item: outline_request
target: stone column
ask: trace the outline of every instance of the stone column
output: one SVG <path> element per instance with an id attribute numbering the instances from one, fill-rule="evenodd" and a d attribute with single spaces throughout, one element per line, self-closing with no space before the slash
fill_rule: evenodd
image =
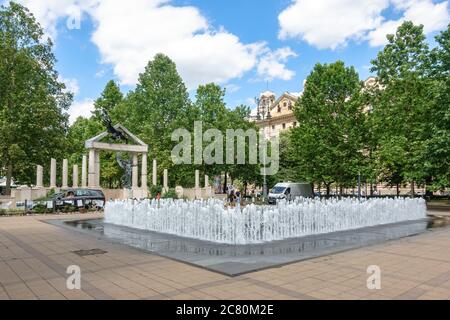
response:
<path id="1" fill-rule="evenodd" d="M 152 185 L 155 186 L 157 185 L 157 161 L 155 158 L 153 161 L 152 181 Z"/>
<path id="2" fill-rule="evenodd" d="M 143 154 L 142 155 L 141 174 L 141 187 L 143 190 L 147 190 L 148 189 L 147 182 L 147 154 L 145 153 Z"/>
<path id="3" fill-rule="evenodd" d="M 99 150 L 96 150 L 95 155 L 95 185 L 97 188 L 101 186 L 100 181 L 101 177 L 100 166 L 100 154 Z"/>
<path id="4" fill-rule="evenodd" d="M 79 179 L 77 178 L 79 178 L 78 165 L 74 165 L 73 168 L 72 184 L 73 188 L 78 188 L 78 183 Z"/>
<path id="5" fill-rule="evenodd" d="M 164 190 L 166 193 L 169 189 L 168 172 L 168 170 L 166 169 L 164 169 L 164 173 L 163 184 Z"/>
<path id="6" fill-rule="evenodd" d="M 199 189 L 200 187 L 200 174 L 199 170 L 195 170 L 195 189 Z"/>
<path id="7" fill-rule="evenodd" d="M 62 187 L 63 189 L 67 189 L 68 187 L 68 161 L 67 159 L 63 159 L 62 174 Z"/>
<path id="8" fill-rule="evenodd" d="M 36 184 L 36 188 L 43 188 L 43 167 L 39 165 L 37 167 Z"/>
<path id="9" fill-rule="evenodd" d="M 94 149 L 90 149 L 89 152 L 89 157 L 88 162 L 89 160 L 88 177 L 88 184 L 89 188 L 95 188 L 96 180 L 96 174 L 95 157 L 96 152 Z"/>
<path id="10" fill-rule="evenodd" d="M 52 157 L 51 161 L 50 178 L 50 188 L 52 188 L 52 189 L 57 187 L 56 184 L 56 168 L 57 166 L 56 159 L 53 159 Z"/>
<path id="11" fill-rule="evenodd" d="M 138 187 L 138 156 L 135 152 L 132 156 L 132 187 L 133 189 L 137 189 Z"/>
<path id="12" fill-rule="evenodd" d="M 83 155 L 82 162 L 82 183 L 82 188 L 86 188 L 87 186 L 87 156 L 85 155 Z"/>
<path id="13" fill-rule="evenodd" d="M 205 188 L 208 188 L 209 186 L 209 176 L 207 175 L 205 175 Z"/>

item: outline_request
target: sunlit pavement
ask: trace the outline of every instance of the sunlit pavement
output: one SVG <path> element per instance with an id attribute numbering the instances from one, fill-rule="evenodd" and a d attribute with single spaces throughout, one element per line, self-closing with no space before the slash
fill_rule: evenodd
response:
<path id="1" fill-rule="evenodd" d="M 79 218 L 86 219 L 100 218 L 100 214 L 85 215 L 12 217 L 0 218 L 0 299 L 450 299 L 450 227 L 438 228 L 420 235 L 283 266 L 234 277 L 230 277 L 186 264 L 99 239 L 95 237 L 55 226 L 41 221 L 49 219 Z M 68 266 L 78 265 L 81 270 L 81 290 L 67 290 Z M 374 265 L 381 269 L 381 289 L 367 289 L 367 279 L 372 275 L 367 273 L 367 268 Z M 107 253 L 81 256 L 73 251 L 99 249 Z"/>

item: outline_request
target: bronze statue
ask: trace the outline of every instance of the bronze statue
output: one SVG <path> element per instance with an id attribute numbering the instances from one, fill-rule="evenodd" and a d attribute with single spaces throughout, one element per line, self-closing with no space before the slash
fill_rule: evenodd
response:
<path id="1" fill-rule="evenodd" d="M 121 153 L 117 153 L 116 158 L 118 165 L 124 170 L 124 174 L 122 180 L 123 187 L 127 189 L 131 189 L 132 185 L 132 159 L 124 160 L 121 155 Z M 102 109 L 101 114 L 102 121 L 108 132 L 110 133 L 114 140 L 118 140 L 128 144 L 128 139 L 122 131 L 118 130 L 112 125 L 112 121 L 108 113 L 105 109 Z"/>
<path id="2" fill-rule="evenodd" d="M 125 136 L 123 132 L 116 129 L 114 127 L 112 124 L 112 121 L 109 115 L 105 109 L 102 109 L 101 114 L 102 121 L 107 130 L 112 136 L 115 140 L 119 140 L 124 142 L 127 143 L 128 141 L 127 137 Z"/>
<path id="3" fill-rule="evenodd" d="M 122 178 L 122 183 L 124 188 L 129 189 L 131 189 L 132 185 L 132 180 L 131 182 L 132 176 L 132 160 L 126 160 L 122 159 L 121 154 L 122 153 L 117 153 L 116 156 L 117 163 L 118 163 L 120 167 L 124 170 L 124 174 Z"/>

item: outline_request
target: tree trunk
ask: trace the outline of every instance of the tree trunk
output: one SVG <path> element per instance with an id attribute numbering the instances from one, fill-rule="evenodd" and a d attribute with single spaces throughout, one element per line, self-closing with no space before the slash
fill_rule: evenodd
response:
<path id="1" fill-rule="evenodd" d="M 374 184 L 370 183 L 370 196 L 373 196 L 374 192 L 373 185 Z"/>
<path id="2" fill-rule="evenodd" d="M 7 170 L 6 183 L 5 194 L 6 196 L 10 196 L 11 195 L 11 191 L 12 175 L 13 168 L 11 164 L 7 165 Z"/>
<path id="3" fill-rule="evenodd" d="M 223 187 L 223 193 L 226 194 L 227 192 L 227 188 L 226 190 L 227 186 L 227 172 L 225 172 L 224 182 Z"/>
<path id="4" fill-rule="evenodd" d="M 400 194 L 399 185 L 397 182 L 396 187 L 396 188 L 397 196 L 401 195 Z"/>
<path id="5" fill-rule="evenodd" d="M 325 184 L 326 186 L 326 190 L 327 196 L 330 196 L 330 190 L 331 184 Z"/>
<path id="6" fill-rule="evenodd" d="M 413 180 L 411 183 L 411 197 L 414 198 L 415 192 L 415 184 Z"/>

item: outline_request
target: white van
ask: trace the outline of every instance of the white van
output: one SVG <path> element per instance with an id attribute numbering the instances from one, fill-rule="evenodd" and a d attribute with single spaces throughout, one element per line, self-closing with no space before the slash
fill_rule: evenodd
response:
<path id="1" fill-rule="evenodd" d="M 312 187 L 310 183 L 296 183 L 288 182 L 286 183 L 280 183 L 276 184 L 269 194 L 268 199 L 269 204 L 276 204 L 277 200 L 285 199 L 288 200 L 292 200 L 298 197 L 313 197 L 313 192 Z"/>

